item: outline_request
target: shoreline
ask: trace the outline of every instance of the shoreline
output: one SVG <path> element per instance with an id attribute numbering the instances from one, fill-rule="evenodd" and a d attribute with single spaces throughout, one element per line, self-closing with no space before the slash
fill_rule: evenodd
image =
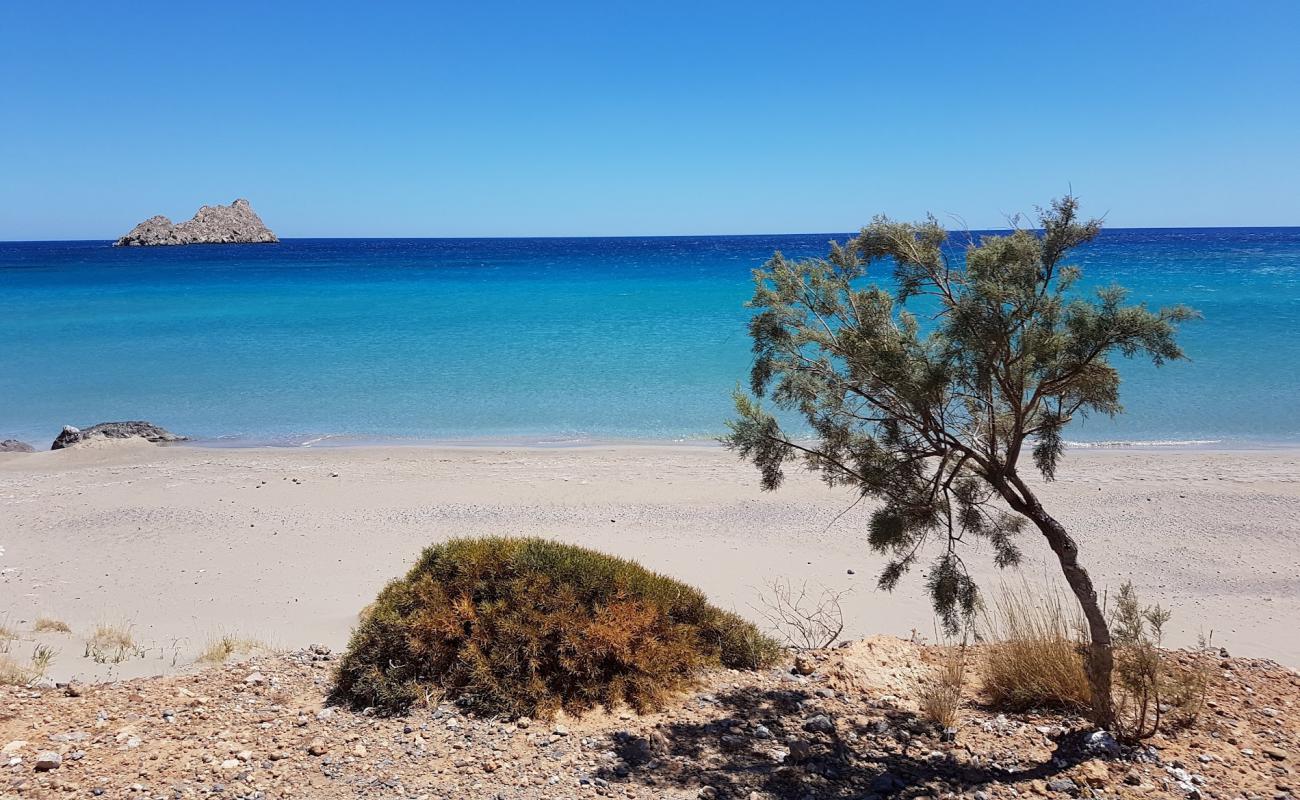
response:
<path id="1" fill-rule="evenodd" d="M 717 437 L 687 437 L 669 438 L 553 436 L 413 437 L 356 436 L 343 434 L 321 434 L 274 438 L 246 437 L 193 437 L 177 443 L 165 443 L 160 446 L 217 450 L 289 450 L 330 449 L 343 450 L 376 448 L 473 450 L 484 449 L 556 450 L 668 448 L 672 449 L 724 449 Z M 1158 439 L 1154 440 L 1065 440 L 1066 451 L 1107 452 L 1282 452 L 1300 449 L 1300 439 L 1254 440 L 1230 439 Z M 48 452 L 44 447 L 37 447 L 35 453 Z"/>

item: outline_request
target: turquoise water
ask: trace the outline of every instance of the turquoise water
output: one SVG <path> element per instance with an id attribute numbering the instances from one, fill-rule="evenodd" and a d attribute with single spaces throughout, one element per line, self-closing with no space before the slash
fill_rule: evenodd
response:
<path id="1" fill-rule="evenodd" d="M 595 439 L 706 439 L 722 432 L 733 386 L 746 379 L 750 356 L 745 327 L 751 272 L 778 248 L 790 255 L 821 255 L 831 234 L 791 236 L 445 240 L 290 240 L 277 245 L 138 249 L 112 248 L 105 242 L 0 243 L 0 435 L 47 445 L 63 425 L 143 418 L 190 436 L 235 443 L 389 440 L 564 441 Z M 1187 327 L 1182 341 L 1193 362 L 1155 367 L 1123 363 L 1125 416 L 1076 424 L 1067 437 L 1075 441 L 1208 442 L 1227 444 L 1300 443 L 1300 228 L 1274 229 L 1111 230 L 1078 255 L 1089 285 L 1119 281 L 1152 306 L 1184 301 L 1203 311 L 1206 320 Z"/>

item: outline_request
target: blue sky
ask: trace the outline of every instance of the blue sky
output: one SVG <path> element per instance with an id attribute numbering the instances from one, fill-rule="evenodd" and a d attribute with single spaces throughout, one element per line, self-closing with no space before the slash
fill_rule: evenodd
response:
<path id="1" fill-rule="evenodd" d="M 930 211 L 982 229 L 1071 188 L 1112 226 L 1300 225 L 1300 2 L 981 3 L 676 3 L 325 2 L 113 3 L 11 2 L 0 8 L 0 239 L 110 238 L 155 212 L 187 219 L 199 205 L 246 196 L 281 236 L 611 235 L 839 231 L 857 228 L 878 212 L 909 219 Z"/>

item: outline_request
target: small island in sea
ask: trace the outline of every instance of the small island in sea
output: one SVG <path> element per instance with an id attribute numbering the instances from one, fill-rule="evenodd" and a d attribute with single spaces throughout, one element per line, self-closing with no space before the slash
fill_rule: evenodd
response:
<path id="1" fill-rule="evenodd" d="M 161 246 L 165 245 L 277 243 L 279 239 L 262 221 L 246 199 L 241 198 L 228 205 L 202 206 L 191 220 L 177 224 L 163 215 L 156 215 L 138 224 L 128 233 L 117 240 L 113 246 Z"/>

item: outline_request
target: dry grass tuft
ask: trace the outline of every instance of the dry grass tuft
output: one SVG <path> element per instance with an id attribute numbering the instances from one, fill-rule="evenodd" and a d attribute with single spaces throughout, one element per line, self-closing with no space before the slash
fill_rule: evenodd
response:
<path id="1" fill-rule="evenodd" d="M 224 633 L 210 640 L 198 657 L 197 662 L 217 664 L 223 663 L 236 654 L 246 654 L 262 650 L 268 651 L 272 649 L 260 641 L 228 633 Z"/>
<path id="2" fill-rule="evenodd" d="M 920 709 L 924 717 L 945 729 L 956 728 L 963 692 L 967 659 L 966 647 L 962 645 L 945 648 L 940 664 L 932 672 L 928 680 L 919 687 L 918 694 Z"/>
<path id="3" fill-rule="evenodd" d="M 135 642 L 129 625 L 100 623 L 85 642 L 85 657 L 90 658 L 97 663 L 120 663 L 139 652 Z"/>
<path id="4" fill-rule="evenodd" d="M 781 648 L 747 622 L 708 603 L 702 592 L 628 561 L 582 548 L 539 539 L 482 538 L 453 540 L 427 549 L 405 578 L 388 584 L 359 624 L 338 669 L 333 701 L 397 711 L 444 695 L 481 714 L 546 717 L 562 708 L 575 714 L 596 706 L 628 705 L 640 711 L 660 707 L 670 693 L 689 684 L 699 670 L 713 667 L 754 668 L 774 663 Z"/>
<path id="5" fill-rule="evenodd" d="M 34 633 L 62 633 L 67 634 L 71 633 L 71 628 L 64 622 L 58 619 L 42 616 L 36 619 L 33 629 Z"/>
<path id="6" fill-rule="evenodd" d="M 0 653 L 9 653 L 13 641 L 19 639 L 19 634 L 9 623 L 7 617 L 0 618 Z"/>
<path id="7" fill-rule="evenodd" d="M 986 612 L 982 637 L 989 642 L 983 650 L 983 688 L 992 706 L 1006 710 L 1026 710 L 1038 708 L 1053 708 L 1082 711 L 1090 707 L 1091 695 L 1082 653 L 1087 640 L 1081 617 L 1076 607 L 1059 593 L 1036 588 L 1026 582 L 1018 587 L 1003 586 Z"/>
<path id="8" fill-rule="evenodd" d="M 26 686 L 34 677 L 29 669 L 22 666 L 8 656 L 0 655 L 0 686 Z"/>

